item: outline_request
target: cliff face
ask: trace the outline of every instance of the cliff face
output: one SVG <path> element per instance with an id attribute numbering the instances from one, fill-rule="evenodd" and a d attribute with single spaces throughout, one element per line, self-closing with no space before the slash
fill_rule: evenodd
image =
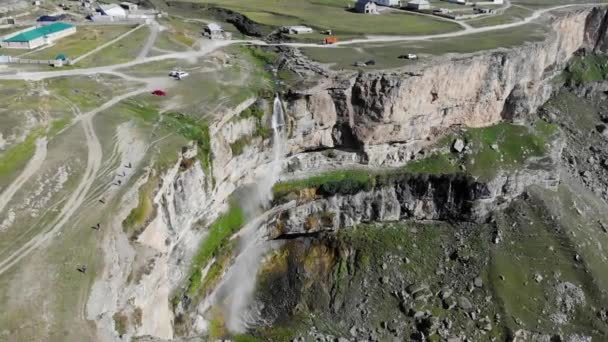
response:
<path id="1" fill-rule="evenodd" d="M 452 126 L 461 125 L 472 127 L 487 126 L 503 120 L 516 120 L 533 111 L 548 99 L 554 87 L 550 80 L 561 71 L 574 52 L 582 48 L 595 49 L 605 49 L 606 10 L 595 8 L 559 14 L 552 25 L 552 31 L 544 41 L 506 50 L 479 53 L 421 64 L 402 71 L 387 73 L 370 72 L 361 74 L 349 79 L 340 80 L 320 91 L 295 98 L 288 107 L 297 124 L 297 132 L 306 136 L 306 143 L 291 146 L 294 152 L 309 148 L 361 146 L 368 155 L 370 164 L 381 165 L 393 165 L 402 164 L 418 151 L 425 141 L 434 139 L 439 133 Z M 307 126 L 299 126 L 303 122 L 308 122 Z"/>
<path id="2" fill-rule="evenodd" d="M 488 182 L 480 182 L 462 175 L 441 175 L 437 176 L 419 175 L 404 175 L 384 186 L 354 194 L 342 195 L 338 194 L 305 202 L 284 210 L 270 226 L 270 236 L 274 238 L 315 233 L 322 231 L 334 231 L 338 229 L 353 226 L 361 223 L 398 221 L 407 219 L 453 221 L 483 222 L 491 212 L 505 207 L 514 199 L 523 193 L 526 187 L 534 185 L 555 189 L 559 183 L 559 174 L 553 166 L 543 168 L 528 168 L 509 173 L 503 173 Z"/>
<path id="3" fill-rule="evenodd" d="M 583 47 L 605 50 L 605 10 L 589 9 L 561 15 L 553 23 L 554 32 L 544 41 L 505 51 L 495 51 L 439 61 L 393 73 L 367 73 L 335 81 L 331 85 L 309 94 L 292 96 L 285 104 L 289 130 L 288 148 L 292 155 L 286 162 L 288 172 L 317 170 L 329 166 L 343 166 L 355 164 L 386 165 L 403 165 L 441 132 L 454 125 L 485 126 L 505 119 L 515 120 L 536 109 L 552 92 L 551 77 L 560 72 L 571 54 Z M 143 311 L 140 324 L 123 337 L 148 335 L 165 338 L 173 338 L 172 315 L 168 303 L 172 294 L 187 278 L 188 262 L 205 234 L 193 228 L 198 219 L 211 223 L 225 205 L 228 197 L 240 185 L 253 182 L 269 170 L 272 159 L 270 141 L 255 136 L 240 154 L 233 153 L 230 145 L 253 134 L 256 122 L 252 118 L 240 119 L 236 115 L 252 104 L 249 99 L 231 113 L 226 113 L 210 127 L 213 159 L 211 174 L 197 162 L 188 170 L 180 169 L 181 160 L 163 176 L 163 183 L 154 200 L 159 214 L 147 225 L 136 242 L 129 242 L 122 231 L 122 221 L 129 211 L 118 214 L 112 226 L 112 234 L 104 244 L 106 267 L 100 281 L 96 283 L 87 309 L 89 318 L 103 323 L 100 334 L 107 340 L 116 340 L 112 316 L 117 313 L 132 315 Z M 403 218 L 480 220 L 491 210 L 520 194 L 526 186 L 533 184 L 556 185 L 555 174 L 544 169 L 528 169 L 514 173 L 500 175 L 490 182 L 482 183 L 467 178 L 450 176 L 422 178 L 412 177 L 365 192 L 352 195 L 321 198 L 284 210 L 280 220 L 274 223 L 273 236 L 307 233 L 343 227 L 362 222 L 399 220 Z M 332 157 L 314 151 L 335 147 L 342 149 Z M 321 225 L 306 224 L 307 217 L 318 217 Z M 135 192 L 124 203 L 134 203 Z M 203 317 L 193 314 L 192 320 Z"/>

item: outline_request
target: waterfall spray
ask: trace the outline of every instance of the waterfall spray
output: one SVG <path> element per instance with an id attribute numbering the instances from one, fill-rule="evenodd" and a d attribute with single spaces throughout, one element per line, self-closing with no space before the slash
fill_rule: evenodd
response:
<path id="1" fill-rule="evenodd" d="M 201 311 L 204 312 L 214 305 L 222 306 L 226 327 L 233 332 L 244 332 L 247 328 L 247 324 L 256 321 L 255 313 L 248 312 L 248 307 L 251 301 L 255 288 L 255 284 L 262 257 L 272 248 L 271 243 L 265 239 L 265 232 L 263 228 L 264 217 L 260 216 L 245 226 L 241 232 L 240 239 L 239 253 L 223 278 L 216 288 L 204 302 Z M 270 169 L 257 183 L 255 189 L 259 202 L 257 207 L 265 207 L 272 198 L 272 188 L 281 173 L 284 153 L 285 138 L 284 133 L 285 120 L 282 102 L 277 94 L 274 99 L 271 123 L 273 131 L 273 158 L 270 164 Z"/>

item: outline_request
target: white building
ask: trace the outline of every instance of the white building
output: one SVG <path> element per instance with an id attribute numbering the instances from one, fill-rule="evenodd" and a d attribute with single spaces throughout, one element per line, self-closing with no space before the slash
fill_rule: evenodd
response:
<path id="1" fill-rule="evenodd" d="M 76 27 L 70 24 L 61 22 L 56 22 L 51 24 L 37 27 L 32 27 L 12 33 L 4 37 L 0 43 L 1 48 L 28 49 L 34 49 L 41 46 L 54 43 L 57 40 L 70 35 L 76 33 Z"/>
<path id="2" fill-rule="evenodd" d="M 209 23 L 211 24 L 206 25 L 203 32 L 204 36 L 210 39 L 218 40 L 219 39 L 231 39 L 231 33 L 227 32 L 225 32 L 219 24 L 213 23 Z"/>
<path id="3" fill-rule="evenodd" d="M 313 29 L 309 27 L 303 26 L 290 26 L 286 28 L 286 29 L 289 34 L 308 34 L 313 33 Z"/>
<path id="4" fill-rule="evenodd" d="M 135 11 L 138 9 L 138 5 L 130 2 L 121 2 L 120 5 L 123 9 L 130 11 Z"/>
<path id="5" fill-rule="evenodd" d="M 102 15 L 112 17 L 123 17 L 123 18 L 127 16 L 127 14 L 126 10 L 119 5 L 117 4 L 110 4 L 108 5 L 101 5 L 99 6 L 100 12 Z"/>
<path id="6" fill-rule="evenodd" d="M 407 7 L 408 9 L 417 10 L 428 10 L 432 7 L 431 6 L 428 0 L 413 0 L 409 2 L 408 1 Z"/>
<path id="7" fill-rule="evenodd" d="M 378 5 L 385 6 L 397 7 L 400 6 L 400 0 L 377 0 L 374 2 Z"/>
<path id="8" fill-rule="evenodd" d="M 504 0 L 490 0 L 490 2 L 492 2 L 494 4 L 504 4 Z"/>
<path id="9" fill-rule="evenodd" d="M 366 0 L 358 0 L 356 4 L 355 5 L 355 11 L 359 13 L 372 14 L 378 14 L 377 8 L 376 4 L 372 1 Z"/>

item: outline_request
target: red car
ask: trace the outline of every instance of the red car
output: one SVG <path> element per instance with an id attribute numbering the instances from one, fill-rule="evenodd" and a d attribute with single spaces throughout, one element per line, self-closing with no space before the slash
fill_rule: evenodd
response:
<path id="1" fill-rule="evenodd" d="M 155 90 L 151 93 L 154 95 L 159 96 L 166 96 L 166 92 L 162 90 Z"/>

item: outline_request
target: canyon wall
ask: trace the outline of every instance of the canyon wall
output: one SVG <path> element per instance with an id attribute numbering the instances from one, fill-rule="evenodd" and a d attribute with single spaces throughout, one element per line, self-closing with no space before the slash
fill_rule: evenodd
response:
<path id="1" fill-rule="evenodd" d="M 334 80 L 330 85 L 310 94 L 290 94 L 285 104 L 289 131 L 288 149 L 291 155 L 286 161 L 286 176 L 318 170 L 328 167 L 368 164 L 372 166 L 395 166 L 404 164 L 449 128 L 456 125 L 485 126 L 504 120 L 518 120 L 547 100 L 553 89 L 552 77 L 561 72 L 568 59 L 581 47 L 604 49 L 605 10 L 586 9 L 560 14 L 552 24 L 554 31 L 543 41 L 511 49 L 476 53 L 467 56 L 438 58 L 405 70 L 364 73 Z M 230 145 L 254 132 L 256 122 L 251 118 L 239 119 L 237 115 L 254 101 L 249 99 L 231 113 L 223 113 L 210 128 L 213 160 L 211 172 L 203 169 L 197 160 L 184 169 L 184 160 L 193 160 L 193 154 L 187 151 L 164 176 L 154 199 L 156 214 L 135 242 L 124 237 L 121 224 L 128 211 L 122 212 L 112 225 L 111 234 L 104 243 L 105 267 L 102 276 L 94 286 L 87 310 L 89 319 L 97 321 L 100 328 L 100 340 L 117 340 L 112 318 L 116 313 L 132 315 L 139 312 L 141 324 L 130 329 L 123 339 L 148 335 L 168 339 L 174 338 L 172 311 L 169 302 L 176 289 L 186 280 L 189 261 L 206 233 L 195 228 L 197 222 L 212 222 L 225 207 L 229 196 L 241 185 L 251 183 L 268 171 L 272 159 L 269 141 L 255 136 L 240 154 L 233 153 Z M 412 178 L 360 194 L 322 198 L 283 211 L 282 228 L 275 225 L 274 236 L 305 233 L 305 217 L 326 212 L 333 213 L 325 228 L 320 226 L 315 229 L 335 229 L 357 223 L 379 220 L 394 220 L 411 217 L 422 219 L 451 219 L 458 213 L 461 219 L 477 220 L 502 201 L 520 194 L 525 186 L 541 183 L 549 187 L 556 184 L 555 174 L 542 169 L 520 174 L 502 174 L 489 183 L 456 177 Z M 337 157 L 328 158 L 318 150 L 338 147 Z M 125 203 L 134 203 L 138 195 L 135 191 L 125 198 Z"/>

